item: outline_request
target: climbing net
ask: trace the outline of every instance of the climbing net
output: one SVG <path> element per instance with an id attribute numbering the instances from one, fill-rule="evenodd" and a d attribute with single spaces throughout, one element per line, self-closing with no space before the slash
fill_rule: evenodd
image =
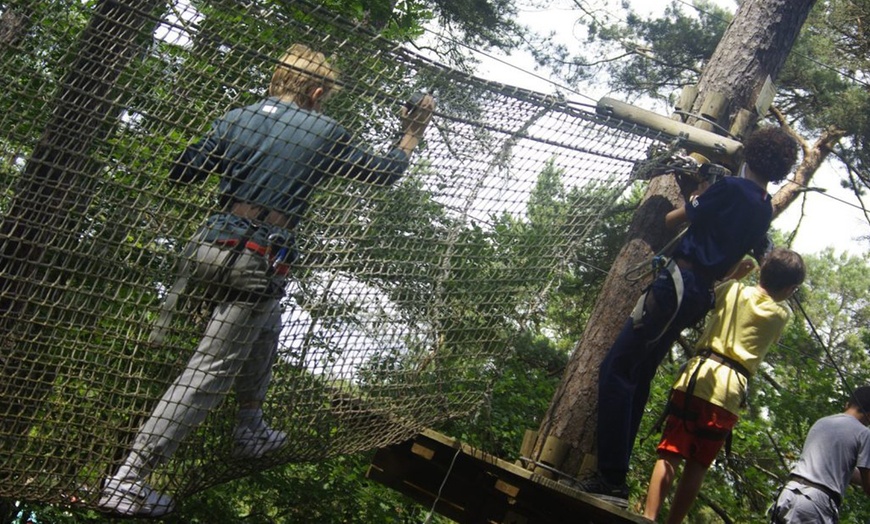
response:
<path id="1" fill-rule="evenodd" d="M 324 52 L 340 72 L 340 89 L 324 110 L 375 151 L 386 151 L 398 130 L 397 109 L 422 89 L 437 96 L 437 112 L 404 177 L 389 189 L 334 177 L 319 187 L 296 234 L 299 251 L 284 297 L 278 356 L 264 409 L 270 425 L 288 433 L 290 445 L 257 461 L 232 460 L 229 447 L 238 402 L 231 393 L 152 475 L 155 487 L 179 496 L 280 463 L 307 461 L 387 445 L 442 421 L 472 413 L 479 405 L 507 347 L 567 268 L 567 260 L 598 220 L 624 194 L 632 167 L 658 137 L 558 98 L 490 82 L 453 71 L 312 5 L 301 2 L 184 2 L 169 5 L 155 0 L 83 2 L 39 1 L 8 3 L 0 18 L 0 71 L 5 87 L 0 103 L 0 418 L 0 496 L 63 504 L 75 497 L 92 504 L 101 481 L 129 450 L 137 429 L 194 352 L 214 304 L 195 300 L 173 320 L 172 335 L 157 345 L 147 339 L 174 278 L 186 244 L 206 217 L 220 208 L 217 175 L 196 188 L 173 185 L 166 179 L 171 162 L 220 115 L 263 98 L 278 57 L 295 41 Z M 544 198 L 556 199 L 558 212 L 549 212 L 538 203 Z"/>

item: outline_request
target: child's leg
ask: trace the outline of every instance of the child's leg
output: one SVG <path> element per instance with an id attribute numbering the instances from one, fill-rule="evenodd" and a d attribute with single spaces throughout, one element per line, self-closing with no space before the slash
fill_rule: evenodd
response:
<path id="1" fill-rule="evenodd" d="M 278 298 L 270 300 L 270 305 L 262 310 L 264 321 L 257 323 L 262 325 L 253 344 L 250 354 L 242 366 L 234 386 L 240 409 L 262 410 L 263 405 L 272 376 L 272 367 L 277 357 L 279 340 L 281 328 L 281 316 L 282 312 Z"/>
<path id="2" fill-rule="evenodd" d="M 684 467 L 666 522 L 669 524 L 681 523 L 687 514 L 698 494 L 709 466 L 688 458 Z"/>
<path id="3" fill-rule="evenodd" d="M 655 521 L 663 503 L 669 492 L 671 487 L 678 467 L 682 459 L 678 454 L 666 452 L 659 452 L 660 457 L 655 464 L 650 480 L 645 504 L 644 515 L 645 518 Z"/>

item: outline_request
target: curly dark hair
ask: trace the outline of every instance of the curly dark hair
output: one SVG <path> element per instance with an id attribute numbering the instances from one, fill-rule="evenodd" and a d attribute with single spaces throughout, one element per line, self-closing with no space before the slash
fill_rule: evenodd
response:
<path id="1" fill-rule="evenodd" d="M 797 142 L 781 128 L 772 126 L 765 126 L 753 132 L 745 142 L 744 153 L 745 160 L 750 169 L 757 175 L 775 183 L 784 180 L 794 166 L 797 160 L 799 147 Z"/>

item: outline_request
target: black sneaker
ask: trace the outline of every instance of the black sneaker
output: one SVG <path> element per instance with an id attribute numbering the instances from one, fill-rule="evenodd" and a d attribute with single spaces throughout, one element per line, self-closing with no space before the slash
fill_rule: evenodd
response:
<path id="1" fill-rule="evenodd" d="M 599 472 L 583 480 L 575 482 L 573 486 L 577 490 L 582 491 L 610 503 L 623 508 L 628 508 L 628 503 L 629 489 L 626 483 L 616 484 L 609 483 Z"/>

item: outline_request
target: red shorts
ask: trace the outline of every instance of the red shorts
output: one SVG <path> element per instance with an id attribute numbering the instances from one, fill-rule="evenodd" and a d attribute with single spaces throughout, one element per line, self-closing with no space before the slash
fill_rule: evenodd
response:
<path id="1" fill-rule="evenodd" d="M 728 434 L 736 424 L 739 416 L 720 407 L 693 396 L 689 398 L 688 409 L 686 409 L 685 392 L 674 389 L 671 394 L 671 405 L 674 409 L 667 417 L 661 441 L 656 450 L 660 452 L 669 452 L 709 467 L 715 459 L 723 445 Z"/>

